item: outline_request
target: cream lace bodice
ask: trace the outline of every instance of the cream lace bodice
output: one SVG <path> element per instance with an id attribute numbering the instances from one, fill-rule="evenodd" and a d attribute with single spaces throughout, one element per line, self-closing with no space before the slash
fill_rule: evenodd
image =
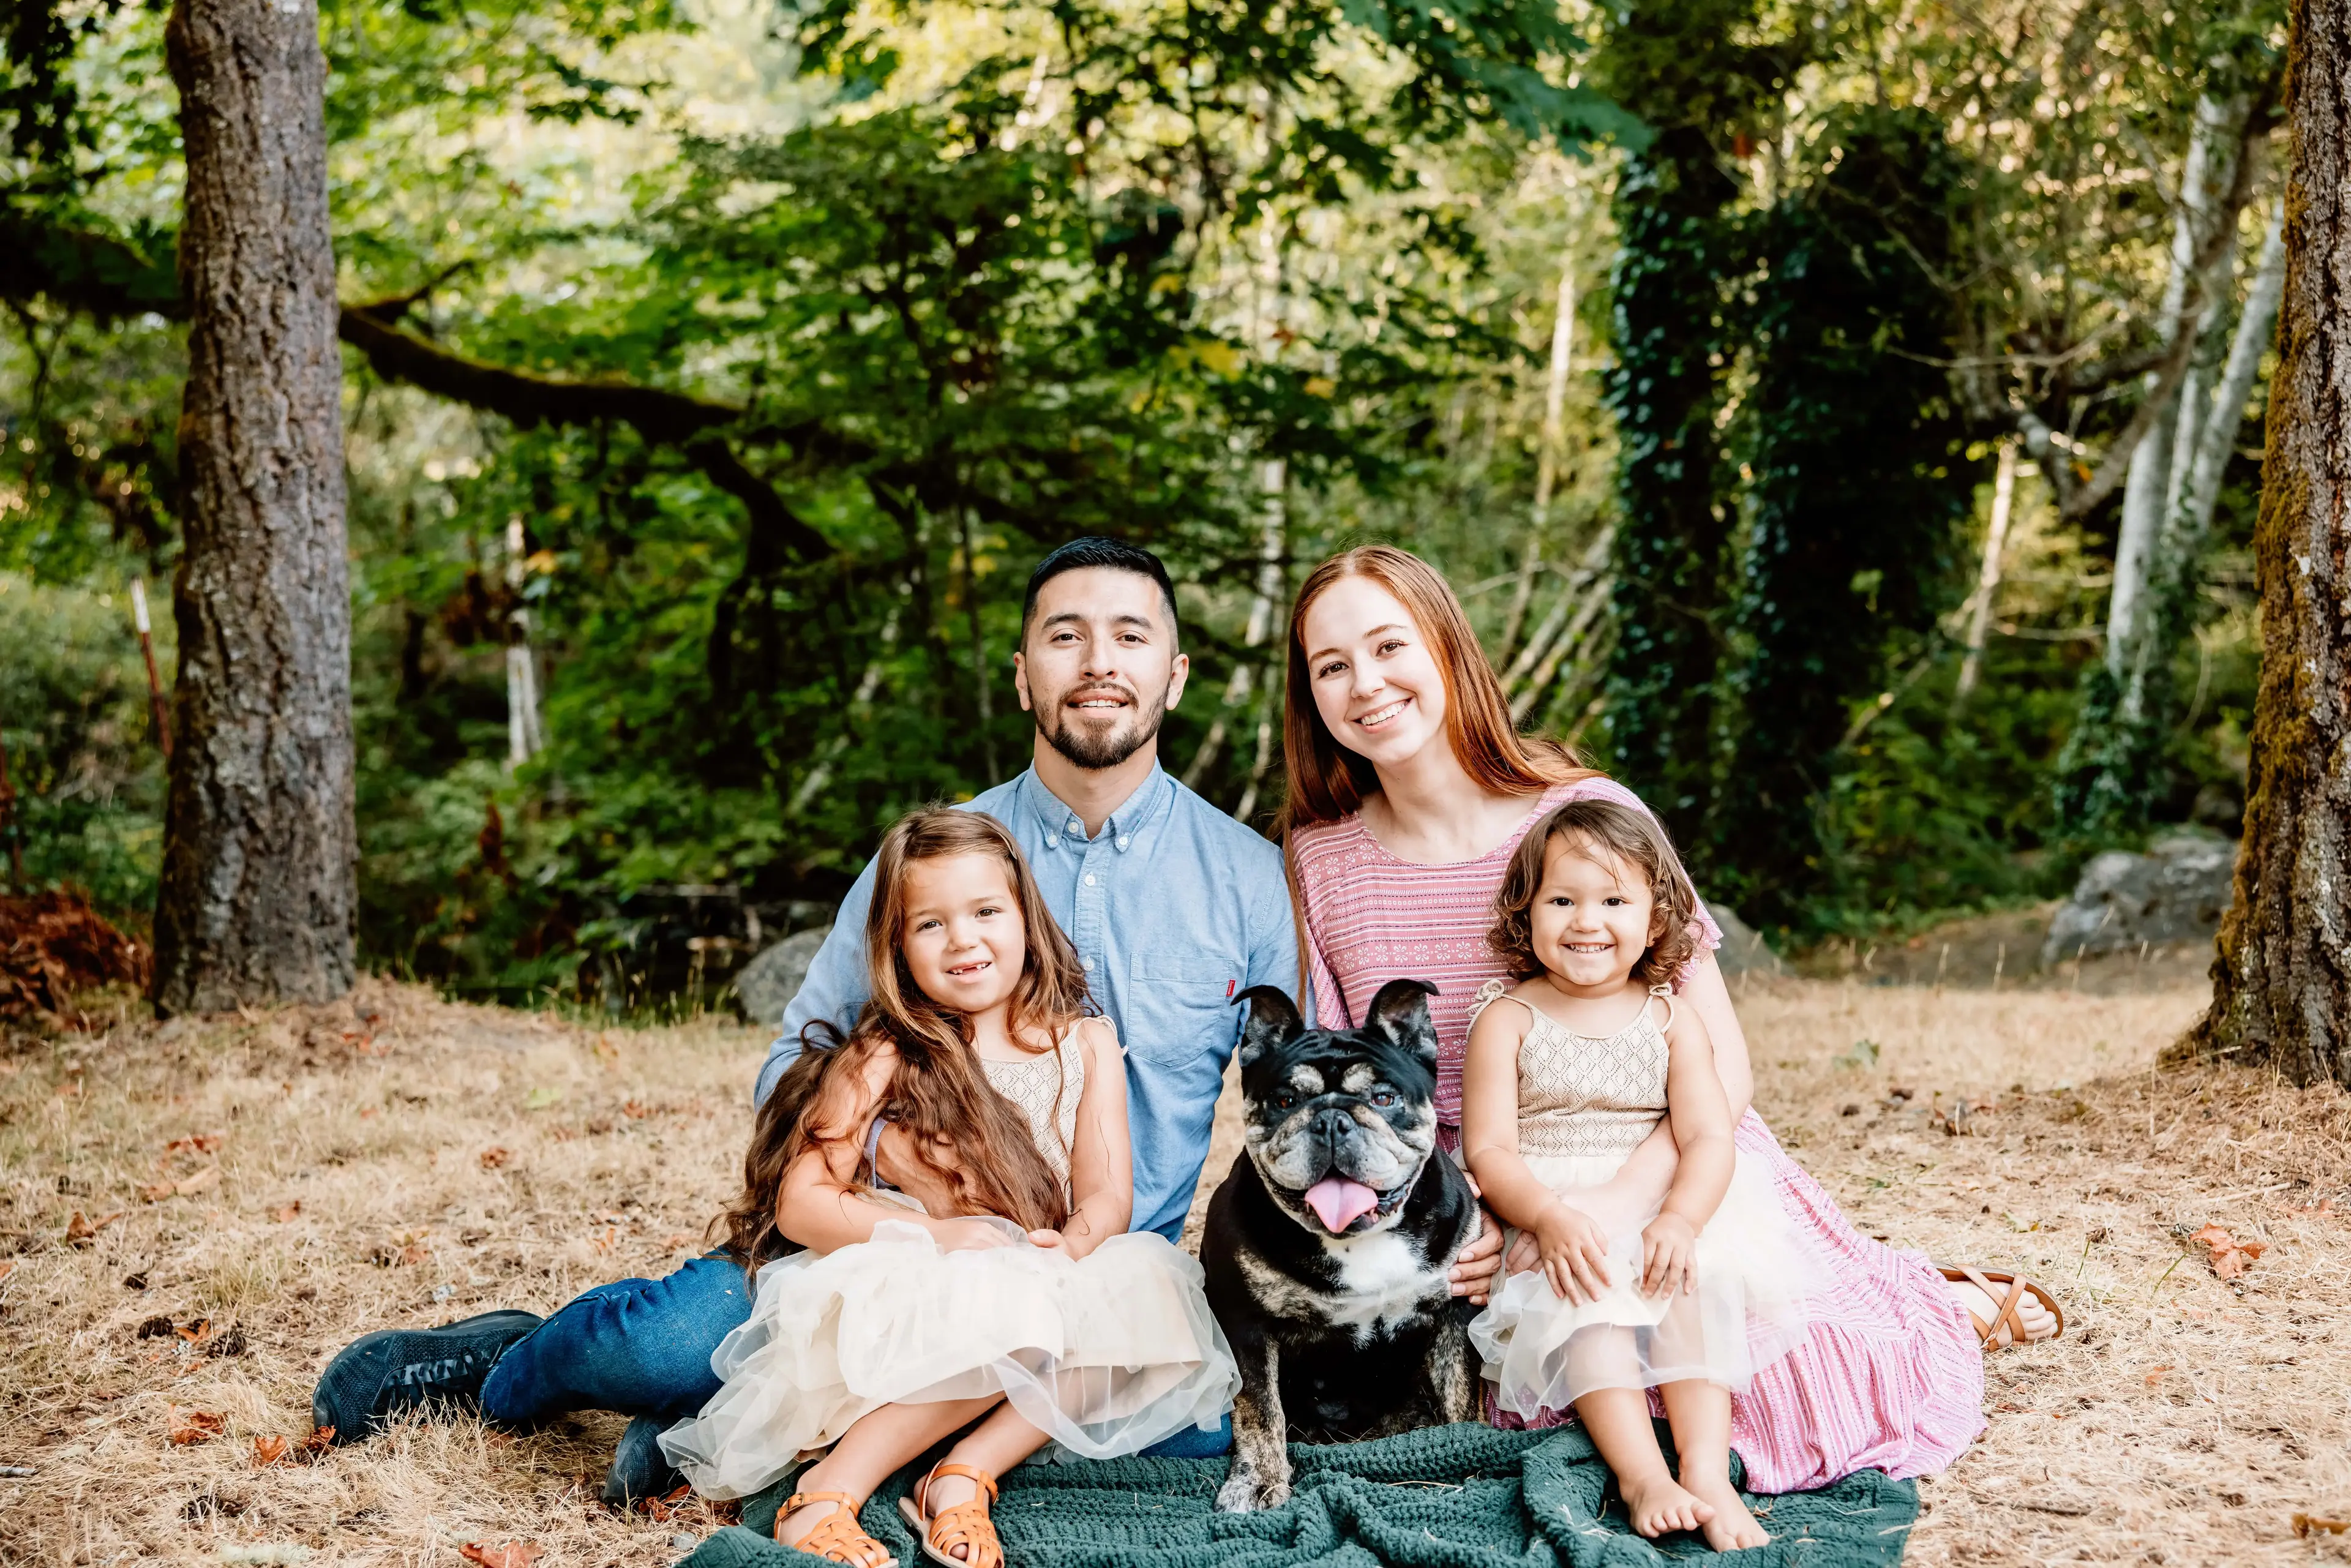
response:
<path id="1" fill-rule="evenodd" d="M 1028 1121 L 1033 1140 L 1067 1195 L 1079 1104 L 1086 1082 L 1086 1056 L 1074 1027 L 1065 1031 L 1053 1051 L 1019 1061 L 1002 1061 L 982 1059 L 980 1065 L 990 1084 L 1021 1110 Z"/>
<path id="2" fill-rule="evenodd" d="M 1669 1051 L 1665 1031 L 1673 1006 L 1669 987 L 1654 987 L 1636 1019 L 1604 1039 L 1578 1034 L 1525 1001 L 1506 995 L 1507 982 L 1496 979 L 1480 988 L 1471 1021 L 1496 999 L 1512 1001 L 1531 1014 L 1531 1022 L 1518 1051 L 1519 1151 L 1523 1156 L 1625 1156 L 1647 1136 L 1667 1112 L 1667 1074 Z M 1664 1023 L 1657 1019 L 1656 1001 L 1664 1002 Z"/>

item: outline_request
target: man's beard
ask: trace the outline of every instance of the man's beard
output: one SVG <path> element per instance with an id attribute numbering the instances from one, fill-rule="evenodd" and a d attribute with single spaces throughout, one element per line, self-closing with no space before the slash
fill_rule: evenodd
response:
<path id="1" fill-rule="evenodd" d="M 1138 705 L 1122 711 L 1132 716 L 1128 722 L 1102 728 L 1081 725 L 1067 708 L 1068 695 L 1061 696 L 1038 714 L 1040 732 L 1052 748 L 1077 768 L 1102 771 L 1120 766 L 1157 736 L 1166 708 L 1165 693 L 1147 709 L 1140 706 L 1138 694 L 1129 691 L 1122 693 Z"/>

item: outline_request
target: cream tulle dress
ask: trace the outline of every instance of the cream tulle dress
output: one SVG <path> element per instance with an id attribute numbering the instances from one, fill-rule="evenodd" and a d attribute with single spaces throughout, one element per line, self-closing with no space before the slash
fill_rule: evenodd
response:
<path id="1" fill-rule="evenodd" d="M 1724 1199 L 1697 1239 L 1696 1292 L 1648 1298 L 1639 1292 L 1643 1231 L 1658 1205 L 1609 1232 L 1610 1288 L 1596 1301 L 1577 1304 L 1557 1294 L 1541 1268 L 1510 1276 L 1468 1329 L 1501 1410 L 1527 1418 L 1566 1407 L 1589 1392 L 1702 1379 L 1743 1394 L 1754 1374 L 1793 1348 L 1809 1322 L 1804 1301 L 1812 1283 L 1825 1277 L 1825 1262 L 1782 1211 L 1762 1163 L 1740 1150 Z M 1480 988 L 1477 1010 L 1504 1000 L 1531 1015 L 1518 1053 L 1519 1152 L 1536 1177 L 1574 1207 L 1580 1192 L 1607 1182 L 1667 1113 L 1667 1040 L 1674 1002 L 1668 987 L 1654 988 L 1636 1018 L 1605 1039 L 1581 1035 L 1515 997 L 1497 979 Z"/>
<path id="2" fill-rule="evenodd" d="M 867 1241 L 824 1254 L 801 1251 L 761 1267 L 750 1317 L 720 1343 L 711 1363 L 724 1385 L 698 1414 L 665 1430 L 659 1446 L 703 1495 L 721 1499 L 749 1495 L 778 1480 L 800 1456 L 831 1446 L 861 1416 L 886 1404 L 938 1402 L 1002 1393 L 1021 1415 L 1076 1455 L 1092 1459 L 1131 1455 L 1188 1427 L 1217 1427 L 1239 1384 L 1233 1356 L 1204 1299 L 1201 1266 L 1155 1233 L 1129 1233 L 1108 1239 L 1081 1260 L 1032 1246 L 1011 1222 L 998 1220 L 1019 1246 L 944 1252 L 921 1226 L 883 1221 Z M 1036 1144 L 1065 1186 L 1087 1063 L 1073 1029 L 1053 1051 L 1019 1062 L 982 1061 L 988 1081 L 1024 1112 Z M 872 1196 L 921 1211 L 906 1194 L 877 1187 Z"/>

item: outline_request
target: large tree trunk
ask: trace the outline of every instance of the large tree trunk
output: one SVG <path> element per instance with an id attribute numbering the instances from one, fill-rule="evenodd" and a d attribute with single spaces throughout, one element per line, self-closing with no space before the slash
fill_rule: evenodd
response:
<path id="1" fill-rule="evenodd" d="M 166 32 L 170 67 L 180 91 L 187 183 L 178 272 L 190 313 L 189 365 L 179 437 L 186 542 L 174 589 L 180 660 L 175 698 L 178 746 L 171 771 L 156 929 L 156 1003 L 164 1013 L 340 996 L 354 980 L 355 858 L 340 358 L 325 170 L 324 66 L 314 0 L 177 0 Z"/>
<path id="2" fill-rule="evenodd" d="M 2221 925 L 2211 1008 L 2189 1041 L 2201 1051 L 2269 1060 L 2300 1082 L 2329 1079 L 2351 1088 L 2351 626 L 2341 609 L 2351 577 L 2351 310 L 2337 281 L 2351 273 L 2351 9 L 2340 0 L 2296 0 L 2289 50 L 2287 267 L 2276 370 L 2271 385 L 2262 497 L 2255 538 L 2263 645 L 2253 730 L 2244 837 L 2232 907 Z"/>

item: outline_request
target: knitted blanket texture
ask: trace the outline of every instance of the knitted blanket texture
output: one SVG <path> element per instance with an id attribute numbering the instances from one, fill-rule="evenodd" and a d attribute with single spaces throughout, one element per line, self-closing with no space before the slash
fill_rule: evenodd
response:
<path id="1" fill-rule="evenodd" d="M 1667 1560 L 1715 1561 L 1742 1568 L 1886 1568 L 1898 1563 L 1917 1511 L 1917 1484 L 1865 1470 L 1817 1491 L 1748 1498 L 1750 1508 L 1773 1538 L 1768 1546 L 1718 1557 L 1695 1535 L 1652 1542 L 1631 1532 L 1609 1473 L 1581 1427 L 1516 1433 L 1465 1423 L 1365 1443 L 1292 1447 L 1294 1497 L 1281 1509 L 1243 1515 L 1215 1513 L 1212 1501 L 1228 1471 L 1228 1459 L 1121 1459 L 1022 1466 L 1007 1475 L 994 1515 L 1010 1568 L 1646 1568 Z M 789 1481 L 745 1501 L 741 1524 L 715 1532 L 679 1568 L 806 1568 L 819 1561 L 770 1540 L 775 1510 L 790 1490 Z M 876 1492 L 860 1514 L 862 1524 L 908 1568 L 927 1562 L 896 1507 L 922 1470 L 912 1466 Z"/>

